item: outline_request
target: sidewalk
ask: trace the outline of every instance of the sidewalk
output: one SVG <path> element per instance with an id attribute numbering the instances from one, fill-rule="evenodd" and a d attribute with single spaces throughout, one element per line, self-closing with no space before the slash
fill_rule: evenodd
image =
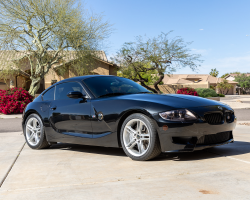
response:
<path id="1" fill-rule="evenodd" d="M 250 121 L 237 121 L 237 125 L 243 125 L 250 126 Z"/>

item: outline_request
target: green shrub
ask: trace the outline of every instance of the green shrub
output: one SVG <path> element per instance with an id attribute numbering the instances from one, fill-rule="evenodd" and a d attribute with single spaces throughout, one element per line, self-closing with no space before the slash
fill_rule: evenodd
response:
<path id="1" fill-rule="evenodd" d="M 197 88 L 196 90 L 199 96 L 202 97 L 217 97 L 218 96 L 216 92 L 212 89 L 208 88 Z"/>
<path id="2" fill-rule="evenodd" d="M 219 97 L 225 97 L 225 95 L 223 94 L 218 94 Z"/>

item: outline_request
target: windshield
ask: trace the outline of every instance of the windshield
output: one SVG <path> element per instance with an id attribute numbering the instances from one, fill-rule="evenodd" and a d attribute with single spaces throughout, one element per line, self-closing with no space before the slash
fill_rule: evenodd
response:
<path id="1" fill-rule="evenodd" d="M 84 80 L 84 82 L 87 86 L 97 98 L 103 97 L 106 96 L 110 96 L 128 94 L 147 93 L 151 93 L 151 92 L 135 82 L 129 79 L 119 77 L 111 76 L 101 76 L 99 77 L 94 77 Z"/>

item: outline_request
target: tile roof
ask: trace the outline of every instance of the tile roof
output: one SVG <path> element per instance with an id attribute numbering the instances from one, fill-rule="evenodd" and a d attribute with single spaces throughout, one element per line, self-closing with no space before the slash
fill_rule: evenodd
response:
<path id="1" fill-rule="evenodd" d="M 171 79 L 171 78 L 166 81 L 164 81 L 164 84 L 180 84 L 189 83 L 193 83 L 193 82 L 188 80 L 175 78 Z"/>
<path id="2" fill-rule="evenodd" d="M 17 51 L 4 50 L 0 50 L 0 62 L 1 66 L 6 65 L 8 65 L 10 61 L 13 61 L 23 57 L 25 55 L 25 51 L 15 52 Z"/>
<path id="3" fill-rule="evenodd" d="M 227 76 L 225 78 L 229 76 L 235 77 L 236 76 L 240 74 L 233 73 L 235 74 L 230 74 Z M 250 73 L 243 73 L 246 74 L 248 76 L 250 76 Z M 242 72 L 241 74 L 243 74 Z"/>
<path id="4" fill-rule="evenodd" d="M 5 68 L 10 67 L 15 70 L 17 70 L 24 76 L 29 77 L 30 75 L 23 70 L 17 68 L 16 64 L 14 62 L 20 58 L 21 58 L 25 55 L 25 51 L 15 52 L 17 51 L 4 50 L 0 50 L 0 71 Z"/>
<path id="5" fill-rule="evenodd" d="M 0 50 L 0 71 L 2 67 L 3 68 L 4 68 L 8 66 L 13 68 L 14 69 L 18 69 L 15 63 L 15 61 L 25 56 L 27 51 L 21 51 L 17 52 L 12 50 Z M 93 55 L 100 61 L 104 62 L 108 64 L 113 65 L 112 63 L 109 63 L 106 55 L 104 51 L 92 51 Z M 65 51 L 61 53 L 65 54 L 63 59 L 64 63 L 66 63 L 70 62 L 76 59 L 76 52 L 72 51 Z M 49 54 L 53 54 L 55 51 L 49 51 Z M 62 65 L 60 64 L 62 63 L 55 65 L 54 67 Z M 24 73 L 25 73 L 24 70 L 20 70 Z M 28 75 L 27 72 L 26 74 Z"/>
<path id="6" fill-rule="evenodd" d="M 65 53 L 64 56 L 63 60 L 66 62 L 66 63 L 71 61 L 77 59 L 77 56 L 75 51 L 66 51 L 62 52 Z M 104 61 L 108 62 L 107 56 L 106 55 L 104 51 L 92 51 L 91 53 L 96 57 L 101 60 Z M 51 50 L 50 52 L 52 52 Z"/>

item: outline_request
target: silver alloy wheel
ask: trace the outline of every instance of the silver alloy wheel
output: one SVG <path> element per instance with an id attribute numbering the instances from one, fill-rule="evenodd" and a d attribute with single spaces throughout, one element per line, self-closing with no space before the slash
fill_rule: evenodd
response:
<path id="1" fill-rule="evenodd" d="M 150 135 L 149 130 L 147 126 L 142 120 L 138 119 L 131 119 L 126 125 L 123 131 L 123 140 L 127 151 L 134 156 L 138 157 L 144 155 L 147 151 L 150 145 Z"/>
<path id="2" fill-rule="evenodd" d="M 26 137 L 29 144 L 33 146 L 36 146 L 39 142 L 41 138 L 41 126 L 38 120 L 34 117 L 30 118 L 26 124 Z"/>

